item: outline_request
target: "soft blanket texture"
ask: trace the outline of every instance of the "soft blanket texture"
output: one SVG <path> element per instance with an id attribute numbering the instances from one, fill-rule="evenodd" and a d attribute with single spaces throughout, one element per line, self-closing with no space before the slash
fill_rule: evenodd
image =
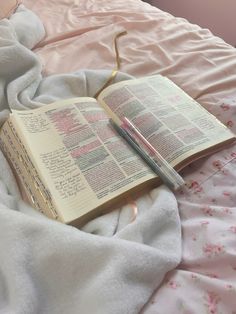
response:
<path id="1" fill-rule="evenodd" d="M 173 194 L 163 186 L 136 200 L 138 208 L 138 215 L 135 221 L 130 224 L 130 209 L 127 205 L 89 223 L 81 230 L 48 219 L 35 211 L 22 201 L 14 178 L 7 163 L 1 153 L 0 180 L 0 313 L 20 313 L 24 314 L 33 313 L 90 313 L 123 313 L 138 313 L 161 282 L 165 274 L 179 263 L 181 255 L 181 234 L 177 203 Z M 106 80 L 110 73 L 109 71 L 85 71 L 42 78 L 40 61 L 31 50 L 44 36 L 44 28 L 39 19 L 30 11 L 21 6 L 9 20 L 5 19 L 0 21 L 0 85 L 1 123 L 5 120 L 10 108 L 21 109 L 34 108 L 58 99 L 79 96 L 93 96 Z M 117 80 L 132 78 L 127 75 L 119 73 Z"/>
<path id="2" fill-rule="evenodd" d="M 226 43 L 220 38 L 213 36 L 210 31 L 189 23 L 185 19 L 172 16 L 140 0 L 118 0 L 114 1 L 100 0 L 24 0 L 24 4 L 38 15 L 43 22 L 46 32 L 45 38 L 34 50 L 42 62 L 44 75 L 73 72 L 79 69 L 110 69 L 114 67 L 114 53 L 112 49 L 114 34 L 124 27 L 129 34 L 119 39 L 119 48 L 122 59 L 121 71 L 137 77 L 159 73 L 168 77 L 236 133 L 236 49 Z M 181 220 L 182 234 L 182 259 L 177 268 L 169 272 L 143 312 L 147 314 L 226 313 L 234 313 L 236 308 L 236 262 L 235 258 L 236 236 L 236 144 L 210 156 L 193 163 L 184 169 L 181 174 L 191 187 L 189 195 L 176 195 Z"/>

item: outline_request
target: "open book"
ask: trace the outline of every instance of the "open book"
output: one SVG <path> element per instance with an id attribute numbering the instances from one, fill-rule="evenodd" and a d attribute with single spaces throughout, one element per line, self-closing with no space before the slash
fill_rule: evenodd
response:
<path id="1" fill-rule="evenodd" d="M 3 126 L 0 133 L 0 141 L 2 149 L 20 181 L 31 205 L 47 216 L 66 223 L 77 225 L 104 212 L 117 200 L 125 200 L 126 196 L 143 190 L 147 187 L 153 187 L 161 183 L 160 179 L 130 146 L 116 132 L 108 122 L 111 116 L 118 121 L 125 115 L 139 130 L 142 134 L 155 148 L 175 169 L 179 170 L 192 161 L 221 148 L 235 140 L 235 135 L 213 116 L 183 91 L 167 78 L 158 75 L 145 78 L 120 82 L 108 87 L 99 95 L 98 100 L 86 97 L 69 99 L 53 103 L 34 110 L 18 111 L 13 111 Z"/>

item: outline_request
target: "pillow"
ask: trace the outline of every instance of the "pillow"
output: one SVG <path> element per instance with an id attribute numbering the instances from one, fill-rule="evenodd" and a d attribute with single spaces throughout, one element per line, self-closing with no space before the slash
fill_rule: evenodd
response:
<path id="1" fill-rule="evenodd" d="M 6 18 L 10 17 L 10 16 L 16 9 L 21 2 L 21 0 L 0 0 L 0 19 Z"/>

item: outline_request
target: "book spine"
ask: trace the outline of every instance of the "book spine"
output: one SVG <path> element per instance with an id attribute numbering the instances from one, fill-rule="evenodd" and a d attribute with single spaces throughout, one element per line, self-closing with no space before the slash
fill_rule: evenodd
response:
<path id="1" fill-rule="evenodd" d="M 14 157 L 9 154 L 9 150 L 7 150 L 6 145 L 3 145 L 3 149 L 6 153 L 9 158 L 12 162 L 13 166 L 19 177 L 25 189 L 26 194 L 34 207 L 41 212 L 54 219 L 58 219 L 59 217 L 54 205 L 52 199 L 50 192 L 46 187 L 40 178 L 39 174 L 32 161 L 27 151 L 16 130 L 11 121 L 7 121 L 8 126 L 15 140 L 20 147 L 20 152 L 16 147 L 13 142 L 10 135 L 6 134 L 8 142 L 14 152 L 15 156 L 17 156 L 17 160 L 11 157 Z M 23 167 L 27 176 L 23 175 L 22 167 Z M 40 195 L 41 199 L 39 202 L 38 195 Z M 3 128 L 3 132 L 7 132 Z M 35 193 L 36 190 L 39 193 Z M 44 204 L 43 206 L 39 204 Z"/>

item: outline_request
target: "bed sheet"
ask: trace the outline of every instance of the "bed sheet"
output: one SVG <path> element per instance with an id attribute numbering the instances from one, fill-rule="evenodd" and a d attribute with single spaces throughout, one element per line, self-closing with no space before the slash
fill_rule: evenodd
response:
<path id="1" fill-rule="evenodd" d="M 159 73 L 167 76 L 177 84 L 236 133 L 236 50 L 221 39 L 212 35 L 210 31 L 191 24 L 186 20 L 172 16 L 139 0 L 96 1 L 88 0 L 64 0 L 40 1 L 25 0 L 24 5 L 31 9 L 43 20 L 46 30 L 46 38 L 34 49 L 43 62 L 45 76 L 57 73 L 64 73 L 87 69 L 112 69 L 115 65 L 115 58 L 112 44 L 114 36 L 122 30 L 127 30 L 129 34 L 119 39 L 119 49 L 122 59 L 122 71 L 137 77 Z M 236 197 L 235 187 L 236 177 L 236 147 L 235 145 L 193 163 L 183 170 L 182 174 L 191 187 L 188 193 L 176 193 L 182 224 L 182 261 L 178 268 L 168 274 L 163 282 L 144 309 L 142 313 L 212 313 L 236 313 Z"/>

